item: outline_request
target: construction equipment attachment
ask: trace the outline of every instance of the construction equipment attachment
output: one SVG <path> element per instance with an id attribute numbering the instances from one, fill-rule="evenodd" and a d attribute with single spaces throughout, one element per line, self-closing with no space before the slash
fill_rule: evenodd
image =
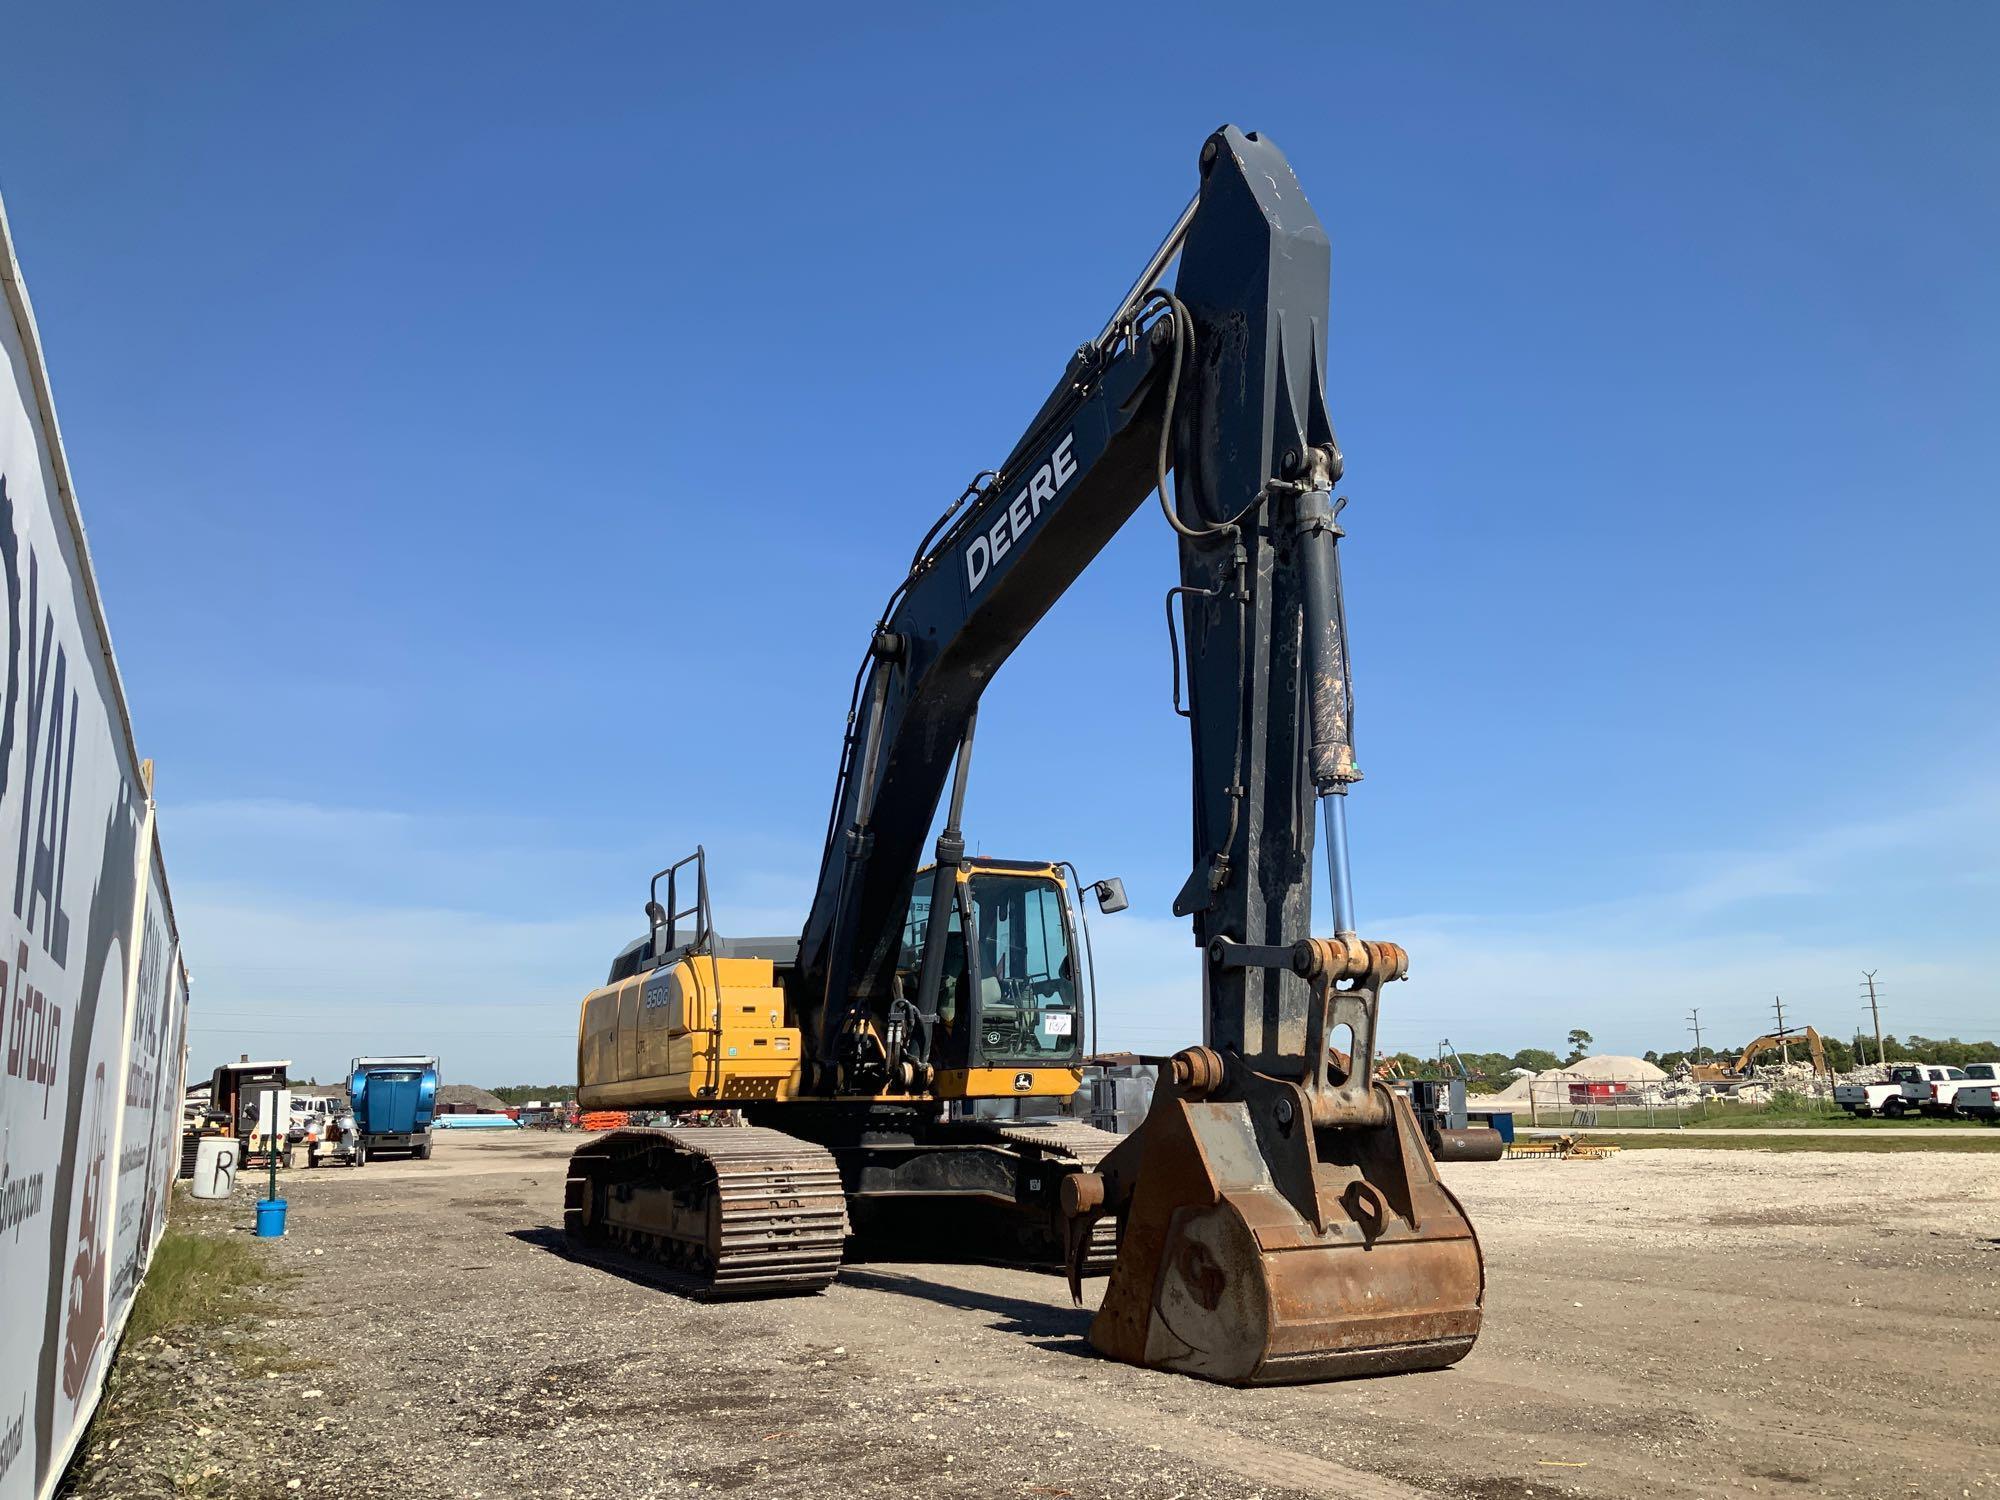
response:
<path id="1" fill-rule="evenodd" d="M 1582 1160 L 1606 1160 L 1620 1153 L 1623 1148 L 1616 1144 L 1580 1141 L 1570 1142 L 1564 1153 L 1565 1159 Z"/>
<path id="2" fill-rule="evenodd" d="M 1563 1160 L 1604 1160 L 1619 1153 L 1623 1148 L 1614 1144 L 1589 1142 L 1579 1137 L 1563 1135 L 1515 1141 L 1509 1145 L 1505 1154 L 1508 1159 Z"/>
<path id="3" fill-rule="evenodd" d="M 1120 1257 L 1089 1333 L 1094 1346 L 1114 1358 L 1237 1385 L 1262 1385 L 1443 1367 L 1468 1353 L 1479 1331 L 1484 1284 L 1481 1248 L 1461 1205 L 1441 1179 L 1407 1099 L 1373 1078 L 1373 1021 L 1380 982 L 1400 976 L 1407 960 L 1392 944 L 1306 942 L 1298 946 L 1294 967 L 1312 978 L 1316 1014 L 1352 1026 L 1357 1043 L 1344 1076 L 1328 1062 L 1301 1081 L 1259 1074 L 1206 1047 L 1188 1048 L 1168 1061 L 1144 1126 L 1089 1173 L 1065 1186 L 1075 1246 L 1100 1214 L 1116 1213 L 1123 1225 Z"/>

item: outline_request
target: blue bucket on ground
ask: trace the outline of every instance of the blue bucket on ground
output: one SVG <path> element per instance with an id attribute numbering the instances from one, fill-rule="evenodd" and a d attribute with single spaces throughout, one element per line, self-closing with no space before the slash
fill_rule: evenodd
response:
<path id="1" fill-rule="evenodd" d="M 285 1231 L 287 1200 L 279 1198 L 256 1201 L 256 1224 L 255 1233 L 257 1237 L 282 1237 Z"/>

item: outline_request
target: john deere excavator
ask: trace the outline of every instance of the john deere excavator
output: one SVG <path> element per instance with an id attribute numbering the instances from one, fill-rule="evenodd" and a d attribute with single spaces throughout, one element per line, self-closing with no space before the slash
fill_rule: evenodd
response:
<path id="1" fill-rule="evenodd" d="M 1329 241 L 1284 157 L 1268 140 L 1225 126 L 1202 146 L 1198 192 L 1100 333 L 1078 349 L 1018 443 L 932 525 L 878 620 L 857 676 L 816 893 L 798 941 L 733 943 L 714 933 L 700 852 L 654 877 L 647 930 L 582 1005 L 578 1060 L 583 1107 L 737 1107 L 750 1127 L 620 1130 L 576 1151 L 566 1191 L 566 1239 L 574 1253 L 710 1295 L 814 1292 L 835 1275 L 848 1222 L 892 1210 L 956 1227 L 969 1254 L 1061 1257 L 1071 1278 L 1110 1271 L 1090 1339 L 1110 1357 L 1242 1385 L 1448 1366 L 1469 1351 L 1480 1325 L 1484 1265 L 1471 1224 L 1439 1176 L 1407 1103 L 1374 1079 L 1380 991 L 1407 971 L 1403 949 L 1356 934 L 1344 812 L 1356 770 L 1338 554 L 1342 460 L 1327 407 Z M 977 1100 L 1068 1095 L 1082 1076 L 1073 890 L 1056 865 L 967 858 L 960 826 L 979 698 L 995 671 L 1153 492 L 1179 541 L 1180 581 L 1166 593 L 1176 709 L 1188 720 L 1192 752 L 1192 868 L 1173 910 L 1193 924 L 1205 1010 L 1204 1041 L 1163 1060 L 1150 1114 L 1123 1140 L 1069 1121 L 978 1118 Z M 1311 935 L 1316 825 L 1322 819 L 1334 934 Z M 948 809 L 929 866 L 919 869 L 940 802 Z"/>

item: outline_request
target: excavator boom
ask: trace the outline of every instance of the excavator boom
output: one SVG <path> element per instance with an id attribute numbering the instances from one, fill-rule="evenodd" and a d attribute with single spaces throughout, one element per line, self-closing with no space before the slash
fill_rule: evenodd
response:
<path id="1" fill-rule="evenodd" d="M 814 901 L 803 931 L 795 985 L 822 1068 L 842 1066 L 842 1038 L 885 1026 L 914 876 L 948 776 L 965 746 L 979 698 L 995 673 L 1131 515 L 1174 475 L 1168 518 L 1179 539 L 1181 581 L 1168 597 L 1185 648 L 1186 708 L 1193 760 L 1191 872 L 1175 906 L 1206 954 L 1207 1042 L 1253 1065 L 1298 1073 L 1308 1020 L 1308 985 L 1288 968 L 1289 946 L 1310 933 L 1316 798 L 1336 835 L 1327 849 L 1336 931 L 1353 931 L 1343 827 L 1346 788 L 1358 779 L 1349 742 L 1350 696 L 1338 578 L 1335 485 L 1343 467 L 1326 401 L 1330 242 L 1281 152 L 1261 137 L 1225 126 L 1201 148 L 1199 194 L 1099 337 L 1080 348 L 1001 467 L 982 476 L 933 529 L 881 615 L 860 672 Z M 1282 947 L 1276 962 L 1243 962 L 1240 953 Z M 1240 946 L 1230 962 L 1208 952 L 1217 939 Z M 1156 278 L 1178 256 L 1172 289 Z"/>

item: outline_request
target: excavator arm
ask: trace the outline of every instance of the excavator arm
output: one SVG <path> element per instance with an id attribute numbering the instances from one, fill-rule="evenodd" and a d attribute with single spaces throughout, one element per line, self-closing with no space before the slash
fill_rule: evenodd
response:
<path id="1" fill-rule="evenodd" d="M 1807 1026 L 1796 1032 L 1790 1031 L 1765 1035 L 1752 1040 L 1741 1052 L 1731 1075 L 1740 1078 L 1748 1076 L 1750 1067 L 1760 1058 L 1769 1053 L 1781 1051 L 1786 1040 L 1796 1035 L 1802 1035 L 1807 1044 L 1815 1073 L 1831 1077 L 1831 1071 L 1827 1063 L 1822 1039 L 1814 1028 Z"/>
<path id="2" fill-rule="evenodd" d="M 1225 126 L 1202 147 L 1199 193 L 1098 337 L 1079 349 L 1013 451 L 934 526 L 881 616 L 857 681 L 819 880 L 792 980 L 817 1092 L 847 1096 L 924 1087 L 942 926 L 932 922 L 915 996 L 897 967 L 914 878 L 948 777 L 959 767 L 951 814 L 935 851 L 939 897 L 962 850 L 957 823 L 978 700 L 994 673 L 1130 516 L 1156 491 L 1179 540 L 1180 582 L 1168 599 L 1183 642 L 1192 761 L 1192 862 L 1174 911 L 1191 919 L 1203 966 L 1205 1040 L 1166 1061 L 1149 1119 L 1098 1166 L 1065 1181 L 1064 1208 L 1075 1267 L 1097 1218 L 1117 1216 L 1122 1248 L 1091 1338 L 1112 1356 L 1245 1385 L 1448 1364 L 1468 1351 L 1478 1328 L 1484 1271 L 1471 1227 L 1438 1176 L 1407 1105 L 1373 1078 L 1379 991 L 1407 968 L 1401 948 L 1356 936 L 1346 852 L 1344 797 L 1357 777 L 1337 554 L 1340 457 L 1327 407 L 1329 240 L 1283 156 L 1270 142 Z M 1311 936 L 1316 825 L 1323 818 L 1334 936 Z"/>
<path id="3" fill-rule="evenodd" d="M 923 547 L 874 632 L 859 679 L 818 886 L 802 937 L 795 985 L 821 1074 L 839 1073 L 841 1093 L 870 1081 L 880 1088 L 903 1060 L 870 1054 L 869 1040 L 886 1027 L 907 907 L 945 781 L 969 740 L 980 696 L 991 677 L 1148 494 L 1153 482 L 1164 403 L 1160 339 L 1127 323 L 1076 354 L 1031 428 L 999 470 L 983 477 Z M 941 881 L 964 852 L 961 845 L 936 850 Z"/>
<path id="4" fill-rule="evenodd" d="M 1355 776 L 1347 740 L 1348 693 L 1330 488 L 1341 469 L 1325 398 L 1329 246 L 1285 159 L 1271 143 L 1226 127 L 1203 146 L 1200 193 L 1098 338 L 1080 348 L 1006 461 L 975 484 L 927 539 L 877 625 L 859 678 L 816 895 L 802 937 L 797 980 L 823 1068 L 840 1066 L 842 1037 L 885 1024 L 912 882 L 944 788 L 992 675 L 1172 469 L 1182 577 L 1170 606 L 1182 618 L 1194 769 L 1192 872 L 1175 910 L 1193 919 L 1197 941 L 1269 947 L 1305 937 L 1310 927 L 1313 793 L 1336 797 Z M 1216 960 L 1210 972 L 1211 1042 L 1263 1063 L 1297 1057 L 1304 1037 L 1308 985 L 1288 969 Z M 1344 850 L 1335 859 L 1337 926 L 1348 932 Z M 1176 252 L 1179 278 L 1170 293 L 1155 278 Z"/>

